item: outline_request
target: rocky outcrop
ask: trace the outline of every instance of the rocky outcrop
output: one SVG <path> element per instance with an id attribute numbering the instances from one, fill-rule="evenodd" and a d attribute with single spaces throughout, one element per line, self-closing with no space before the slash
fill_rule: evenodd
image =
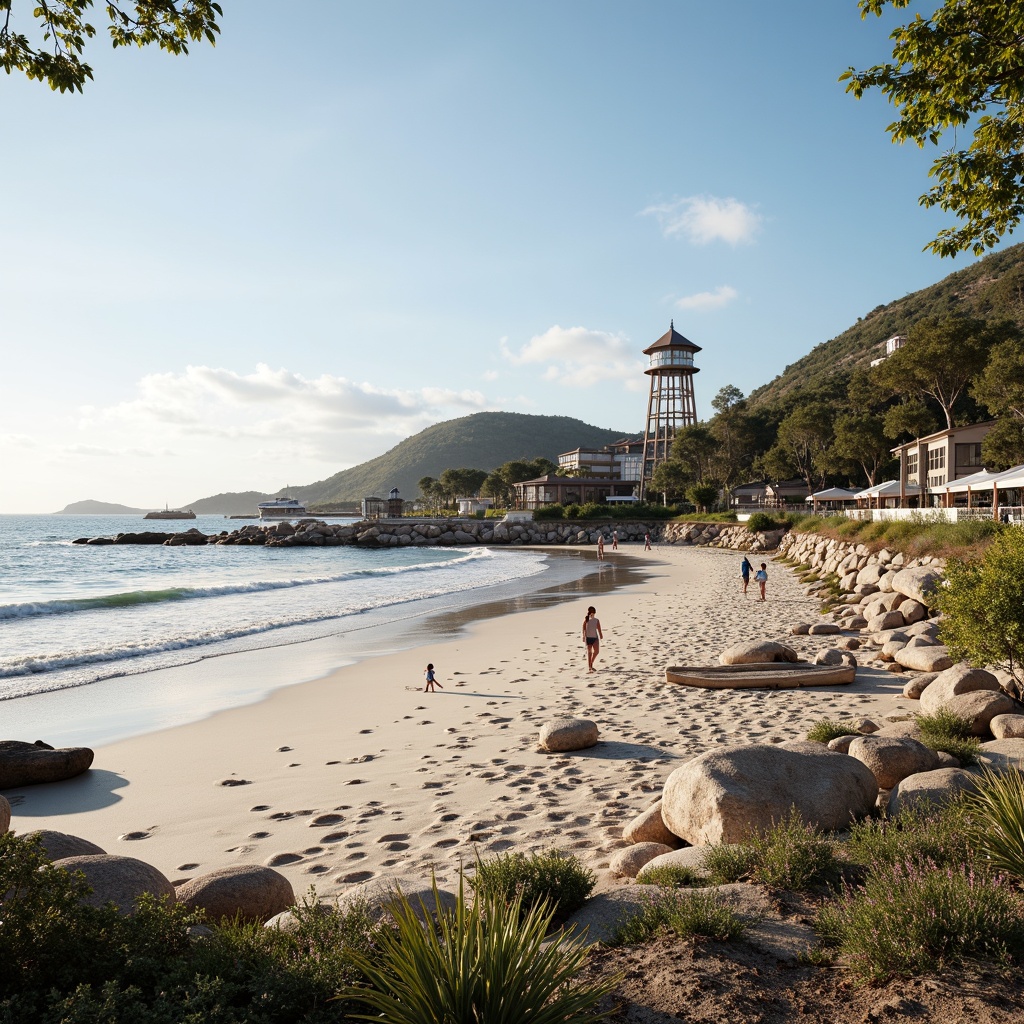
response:
<path id="1" fill-rule="evenodd" d="M 36 841 L 51 861 L 57 861 L 71 857 L 104 855 L 106 851 L 87 840 L 73 835 L 51 830 L 37 830 L 19 835 L 22 839 Z"/>
<path id="2" fill-rule="evenodd" d="M 61 868 L 70 872 L 81 871 L 92 892 L 82 900 L 87 905 L 98 907 L 113 903 L 119 912 L 126 915 L 134 912 L 138 899 L 145 893 L 175 901 L 175 890 L 170 881 L 155 867 L 133 858 L 106 854 L 102 855 L 81 855 L 60 859 L 53 863 L 54 868 Z"/>
<path id="3" fill-rule="evenodd" d="M 542 727 L 539 739 L 540 745 L 546 750 L 552 752 L 566 752 L 588 748 L 597 744 L 599 740 L 599 731 L 596 723 L 590 720 L 566 717 L 553 720 Z"/>
<path id="4" fill-rule="evenodd" d="M 797 742 L 778 745 L 754 745 L 707 751 L 673 771 L 664 785 L 662 816 L 671 832 L 695 846 L 746 841 L 751 830 L 766 829 L 787 816 L 793 806 L 806 821 L 827 830 L 846 828 L 851 821 L 872 811 L 879 787 L 871 771 L 859 761 L 815 743 Z"/>
<path id="5" fill-rule="evenodd" d="M 973 667 L 965 663 L 960 663 L 949 667 L 936 676 L 920 695 L 922 713 L 930 715 L 934 714 L 944 707 L 956 696 L 977 691 L 1000 692 L 999 682 L 993 674 L 983 669 Z"/>
<path id="6" fill-rule="evenodd" d="M 190 880 L 178 886 L 176 890 L 177 901 L 191 908 L 203 909 L 210 920 L 239 918 L 247 922 L 263 923 L 293 906 L 295 901 L 292 885 L 283 875 L 269 867 L 254 865 L 237 865 L 219 869 Z"/>
<path id="7" fill-rule="evenodd" d="M 92 749 L 77 747 L 56 749 L 40 741 L 33 743 L 15 740 L 1 740 L 0 745 L 0 790 L 59 781 L 71 778 L 88 770 L 92 763 L 94 755 Z"/>

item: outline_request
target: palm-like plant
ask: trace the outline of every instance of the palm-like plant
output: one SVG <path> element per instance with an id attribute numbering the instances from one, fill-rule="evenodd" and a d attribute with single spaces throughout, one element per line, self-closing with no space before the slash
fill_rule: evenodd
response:
<path id="1" fill-rule="evenodd" d="M 1019 879 L 1024 877 L 1024 774 L 1014 768 L 998 773 L 985 767 L 978 791 L 967 798 L 966 804 L 972 819 L 972 832 L 978 849 L 994 868 Z"/>
<path id="2" fill-rule="evenodd" d="M 352 1015 L 356 1018 L 394 1024 L 565 1024 L 604 1019 L 608 1014 L 592 1014 L 598 1002 L 615 988 L 617 978 L 573 985 L 588 955 L 582 944 L 560 941 L 544 942 L 553 916 L 546 903 L 522 909 L 520 897 L 508 902 L 492 894 L 481 894 L 468 905 L 461 877 L 456 909 L 438 913 L 435 927 L 422 907 L 418 913 L 400 893 L 390 907 L 395 927 L 383 933 L 374 960 L 359 955 L 353 959 L 370 986 L 347 990 L 343 996 L 374 1008 L 375 1014 Z"/>

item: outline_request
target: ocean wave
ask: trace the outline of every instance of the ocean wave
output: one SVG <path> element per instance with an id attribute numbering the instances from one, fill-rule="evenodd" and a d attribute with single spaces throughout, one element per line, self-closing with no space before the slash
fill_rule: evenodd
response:
<path id="1" fill-rule="evenodd" d="M 0 605 L 0 621 L 51 615 L 61 615 L 109 608 L 113 609 L 165 602 L 217 597 L 337 583 L 356 579 L 379 578 L 411 573 L 433 571 L 493 556 L 489 549 L 477 548 L 448 558 L 432 562 L 407 565 L 362 568 L 331 575 L 216 585 L 204 587 L 173 587 L 161 589 L 131 591 L 91 597 Z"/>

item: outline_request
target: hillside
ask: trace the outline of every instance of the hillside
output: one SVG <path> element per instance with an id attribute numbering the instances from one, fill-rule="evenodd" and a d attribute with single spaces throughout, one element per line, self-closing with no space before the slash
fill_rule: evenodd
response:
<path id="1" fill-rule="evenodd" d="M 135 508 L 119 504 L 88 499 L 69 504 L 54 514 L 85 515 L 142 514 L 151 510 Z"/>
<path id="2" fill-rule="evenodd" d="M 356 500 L 369 495 L 385 496 L 391 488 L 397 487 L 404 498 L 413 498 L 418 492 L 417 482 L 424 476 L 438 476 L 444 469 L 464 467 L 491 470 L 512 459 L 546 457 L 556 462 L 558 454 L 580 447 L 598 447 L 623 437 L 625 432 L 599 428 L 570 417 L 533 415 L 501 412 L 483 412 L 436 424 L 405 440 L 383 455 L 307 486 L 292 488 L 294 495 L 309 503 L 318 503 Z"/>
<path id="3" fill-rule="evenodd" d="M 1011 319 L 1024 326 L 1024 244 L 1019 244 L 986 257 L 928 287 L 874 309 L 837 337 L 816 346 L 808 354 L 789 366 L 775 379 L 752 392 L 749 398 L 750 408 L 775 405 L 796 388 L 814 387 L 838 372 L 866 366 L 881 354 L 880 346 L 889 337 L 906 332 L 910 326 L 926 316 L 959 313 L 993 319 Z"/>
<path id="4" fill-rule="evenodd" d="M 270 500 L 274 495 L 254 491 L 244 492 L 227 492 L 190 502 L 182 507 L 192 509 L 196 514 L 213 514 L 234 515 L 255 514 L 258 502 Z"/>

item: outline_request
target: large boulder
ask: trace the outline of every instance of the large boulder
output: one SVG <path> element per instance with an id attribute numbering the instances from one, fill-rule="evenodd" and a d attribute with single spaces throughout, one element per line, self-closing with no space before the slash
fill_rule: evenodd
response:
<path id="1" fill-rule="evenodd" d="M 413 877 L 384 875 L 352 886 L 337 896 L 337 908 L 343 912 L 358 906 L 364 907 L 371 918 L 379 921 L 389 916 L 391 907 L 401 896 L 405 898 L 421 920 L 440 912 L 454 910 L 457 904 L 457 898 L 452 892 L 438 888 L 436 898 L 432 884 Z"/>
<path id="2" fill-rule="evenodd" d="M 846 828 L 852 819 L 866 815 L 873 807 L 879 789 L 873 775 L 860 761 L 830 750 L 821 744 L 798 741 L 779 745 L 755 744 L 705 752 L 673 771 L 666 781 L 663 796 L 662 817 L 671 832 L 695 846 L 746 841 L 751 830 L 766 829 L 785 818 L 794 806 L 805 820 L 827 830 Z"/>
<path id="3" fill-rule="evenodd" d="M 1018 707 L 1015 701 L 1001 691 L 978 690 L 969 693 L 959 694 L 949 699 L 944 705 L 944 709 L 972 722 L 971 733 L 975 736 L 988 735 L 990 722 L 994 717 L 1012 714 Z"/>
<path id="4" fill-rule="evenodd" d="M 786 645 L 774 641 L 752 640 L 733 645 L 720 654 L 719 660 L 722 665 L 783 662 L 796 662 L 800 660 L 797 652 Z"/>
<path id="5" fill-rule="evenodd" d="M 76 747 L 55 749 L 39 741 L 32 743 L 15 740 L 0 740 L 0 789 L 18 788 L 23 786 L 54 782 L 74 777 L 86 771 L 91 766 L 94 755 L 90 748 Z"/>
<path id="6" fill-rule="evenodd" d="M 139 897 L 147 893 L 175 902 L 175 891 L 173 885 L 161 872 L 154 867 L 134 858 L 106 854 L 102 855 L 81 855 L 64 858 L 53 862 L 53 867 L 84 874 L 86 882 L 93 892 L 82 901 L 97 908 L 112 902 L 121 914 L 129 915 L 134 912 Z"/>
<path id="7" fill-rule="evenodd" d="M 624 827 L 623 838 L 630 843 L 640 843 L 647 842 L 660 843 L 672 848 L 679 846 L 679 839 L 668 829 L 663 820 L 661 810 L 663 801 L 659 800 L 640 814 Z"/>
<path id="8" fill-rule="evenodd" d="M 897 629 L 905 624 L 903 616 L 901 612 L 896 610 L 882 612 L 868 619 L 867 630 L 876 633 L 888 630 Z"/>
<path id="9" fill-rule="evenodd" d="M 848 755 L 863 763 L 873 774 L 879 789 L 891 789 L 908 776 L 936 769 L 940 765 L 935 753 L 919 741 L 909 737 L 883 736 L 875 735 L 858 737 L 850 744 Z"/>
<path id="10" fill-rule="evenodd" d="M 664 853 L 650 861 L 641 868 L 636 877 L 637 881 L 641 883 L 647 882 L 651 873 L 656 869 L 662 867 L 684 868 L 692 872 L 695 876 L 706 877 L 709 872 L 705 865 L 706 847 L 690 846 Z"/>
<path id="11" fill-rule="evenodd" d="M 635 878 L 640 870 L 653 859 L 673 851 L 673 847 L 665 844 L 650 842 L 642 842 L 618 851 L 612 856 L 609 866 L 614 875 L 622 877 Z"/>
<path id="12" fill-rule="evenodd" d="M 972 667 L 965 663 L 959 663 L 948 668 L 935 677 L 920 696 L 922 713 L 930 715 L 934 714 L 946 705 L 953 697 L 977 691 L 999 692 L 999 683 L 995 676 L 983 669 Z"/>
<path id="13" fill-rule="evenodd" d="M 246 922 L 262 923 L 293 906 L 295 901 L 292 885 L 286 877 L 270 867 L 255 865 L 235 865 L 218 869 L 190 880 L 178 886 L 176 890 L 177 901 L 191 908 L 204 910 L 209 919 L 214 920 L 239 918 Z"/>
<path id="14" fill-rule="evenodd" d="M 909 699 L 919 700 L 924 691 L 938 675 L 938 673 L 921 673 L 911 678 L 904 686 L 903 691 L 903 696 Z"/>
<path id="15" fill-rule="evenodd" d="M 996 740 L 1005 739 L 1015 739 L 1024 738 L 1024 715 L 1013 713 L 1005 713 L 992 718 L 989 724 L 990 731 Z"/>
<path id="16" fill-rule="evenodd" d="M 974 791 L 977 787 L 977 776 L 961 768 L 951 767 L 932 770 L 912 775 L 903 779 L 893 788 L 888 801 L 888 812 L 891 817 L 926 800 L 937 807 L 946 803 L 955 796 L 964 791 Z"/>
<path id="17" fill-rule="evenodd" d="M 945 646 L 908 646 L 897 652 L 894 656 L 895 662 L 905 668 L 923 672 L 940 672 L 952 666 L 954 662 Z"/>
<path id="18" fill-rule="evenodd" d="M 892 581 L 892 587 L 894 591 L 901 593 L 927 607 L 931 607 L 934 602 L 934 593 L 941 584 L 943 575 L 931 567 L 916 567 L 902 570 L 896 574 Z"/>
<path id="19" fill-rule="evenodd" d="M 50 860 L 55 862 L 66 858 L 78 856 L 91 856 L 104 855 L 106 851 L 87 840 L 73 835 L 51 830 L 36 830 L 22 834 L 20 838 L 37 841 Z"/>
<path id="20" fill-rule="evenodd" d="M 9 831 L 11 816 L 11 807 L 6 798 L 0 795 L 0 835 L 4 834 Z"/>
<path id="21" fill-rule="evenodd" d="M 1004 738 L 980 743 L 979 762 L 995 770 L 999 771 L 1011 768 L 1024 771 L 1024 738 Z"/>
<path id="22" fill-rule="evenodd" d="M 597 724 L 590 720 L 565 717 L 553 720 L 542 727 L 539 738 L 542 748 L 552 752 L 564 752 L 584 749 L 596 745 L 600 739 Z"/>

